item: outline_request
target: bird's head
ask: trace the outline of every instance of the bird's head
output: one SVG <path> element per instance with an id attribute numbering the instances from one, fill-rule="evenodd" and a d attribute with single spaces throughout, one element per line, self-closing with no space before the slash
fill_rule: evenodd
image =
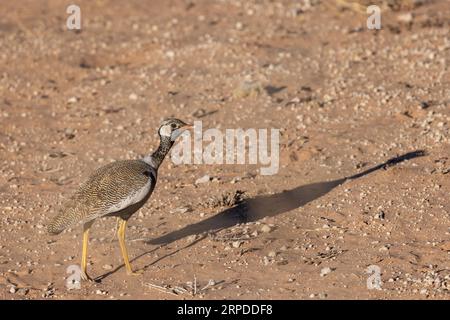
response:
<path id="1" fill-rule="evenodd" d="M 178 136 L 184 131 L 188 129 L 193 127 L 193 126 L 186 123 L 181 120 L 174 118 L 171 118 L 164 120 L 161 125 L 158 132 L 161 137 L 170 137 L 170 141 L 175 141 Z"/>

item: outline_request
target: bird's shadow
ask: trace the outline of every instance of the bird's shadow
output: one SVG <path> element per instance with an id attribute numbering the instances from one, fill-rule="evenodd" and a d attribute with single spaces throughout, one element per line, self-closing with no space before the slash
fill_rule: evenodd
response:
<path id="1" fill-rule="evenodd" d="M 271 195 L 264 195 L 244 200 L 243 202 L 233 207 L 227 209 L 211 217 L 197 223 L 195 223 L 157 238 L 147 241 L 148 244 L 157 245 L 167 244 L 191 235 L 195 235 L 214 232 L 231 227 L 240 223 L 253 222 L 266 217 L 272 217 L 292 210 L 301 207 L 314 200 L 326 194 L 347 180 L 356 179 L 378 170 L 383 169 L 407 160 L 423 156 L 426 154 L 423 150 L 418 150 L 392 158 L 385 162 L 362 172 L 352 176 L 330 181 L 314 183 L 297 187 L 296 188 Z"/>
<path id="2" fill-rule="evenodd" d="M 293 189 L 270 195 L 263 195 L 248 199 L 211 217 L 199 222 L 184 227 L 157 238 L 146 241 L 146 244 L 159 245 L 159 247 L 143 253 L 133 259 L 134 261 L 167 245 L 180 239 L 193 235 L 203 235 L 191 243 L 166 255 L 161 257 L 147 265 L 143 267 L 144 270 L 161 260 L 193 245 L 204 239 L 207 234 L 213 233 L 233 226 L 240 223 L 253 222 L 266 217 L 272 217 L 292 210 L 303 206 L 310 202 L 323 196 L 346 181 L 359 178 L 381 169 L 385 169 L 401 162 L 423 156 L 426 154 L 424 150 L 417 150 L 390 159 L 383 163 L 352 176 L 330 181 L 314 183 L 297 187 Z M 121 265 L 115 269 L 97 278 L 98 281 L 114 273 L 124 265 Z"/>

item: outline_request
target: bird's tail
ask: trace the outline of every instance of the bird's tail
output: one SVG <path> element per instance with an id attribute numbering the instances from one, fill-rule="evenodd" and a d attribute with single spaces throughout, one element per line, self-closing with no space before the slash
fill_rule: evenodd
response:
<path id="1" fill-rule="evenodd" d="M 47 226 L 47 233 L 54 235 L 60 234 L 64 230 L 69 227 L 82 220 L 82 215 L 79 210 L 77 210 L 69 205 L 68 205 L 59 212 L 50 222 Z"/>
<path id="2" fill-rule="evenodd" d="M 51 221 L 47 226 L 47 232 L 52 235 L 56 235 L 61 233 L 63 230 L 67 228 L 64 217 L 64 212 L 60 212 L 57 216 L 52 219 Z"/>

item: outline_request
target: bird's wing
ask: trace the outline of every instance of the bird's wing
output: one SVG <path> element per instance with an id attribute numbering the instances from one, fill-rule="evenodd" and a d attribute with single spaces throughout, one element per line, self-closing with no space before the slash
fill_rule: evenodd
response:
<path id="1" fill-rule="evenodd" d="M 68 203 L 78 203 L 84 213 L 81 220 L 90 220 L 102 216 L 123 210 L 130 206 L 140 202 L 150 195 L 156 184 L 156 170 L 145 162 L 138 160 L 125 160 L 111 163 L 98 169 L 91 176 L 80 188 Z"/>

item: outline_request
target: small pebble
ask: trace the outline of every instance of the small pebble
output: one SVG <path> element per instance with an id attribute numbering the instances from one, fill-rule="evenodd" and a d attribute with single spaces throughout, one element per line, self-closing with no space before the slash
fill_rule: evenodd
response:
<path id="1" fill-rule="evenodd" d="M 271 227 L 267 225 L 263 225 L 260 230 L 260 231 L 264 233 L 268 233 L 272 231 L 272 228 Z"/>
<path id="2" fill-rule="evenodd" d="M 98 295 L 106 295 L 107 293 L 107 291 L 101 290 L 99 289 L 94 292 Z"/>
<path id="3" fill-rule="evenodd" d="M 195 182 L 195 184 L 200 184 L 209 182 L 211 179 L 209 175 L 206 175 L 202 177 L 197 179 Z"/>
<path id="4" fill-rule="evenodd" d="M 323 277 L 327 275 L 332 272 L 332 269 L 328 267 L 324 267 L 326 268 L 322 268 L 320 274 L 321 277 Z"/>
<path id="5" fill-rule="evenodd" d="M 232 244 L 233 247 L 235 248 L 239 248 L 241 246 L 242 242 L 240 241 L 234 241 Z"/>
<path id="6" fill-rule="evenodd" d="M 274 251 L 271 251 L 267 254 L 269 255 L 267 256 L 272 258 L 276 256 L 278 254 Z"/>
<path id="7" fill-rule="evenodd" d="M 67 102 L 70 104 L 73 104 L 77 102 L 78 100 L 78 98 L 76 97 L 72 97 L 70 98 L 69 98 Z"/>

